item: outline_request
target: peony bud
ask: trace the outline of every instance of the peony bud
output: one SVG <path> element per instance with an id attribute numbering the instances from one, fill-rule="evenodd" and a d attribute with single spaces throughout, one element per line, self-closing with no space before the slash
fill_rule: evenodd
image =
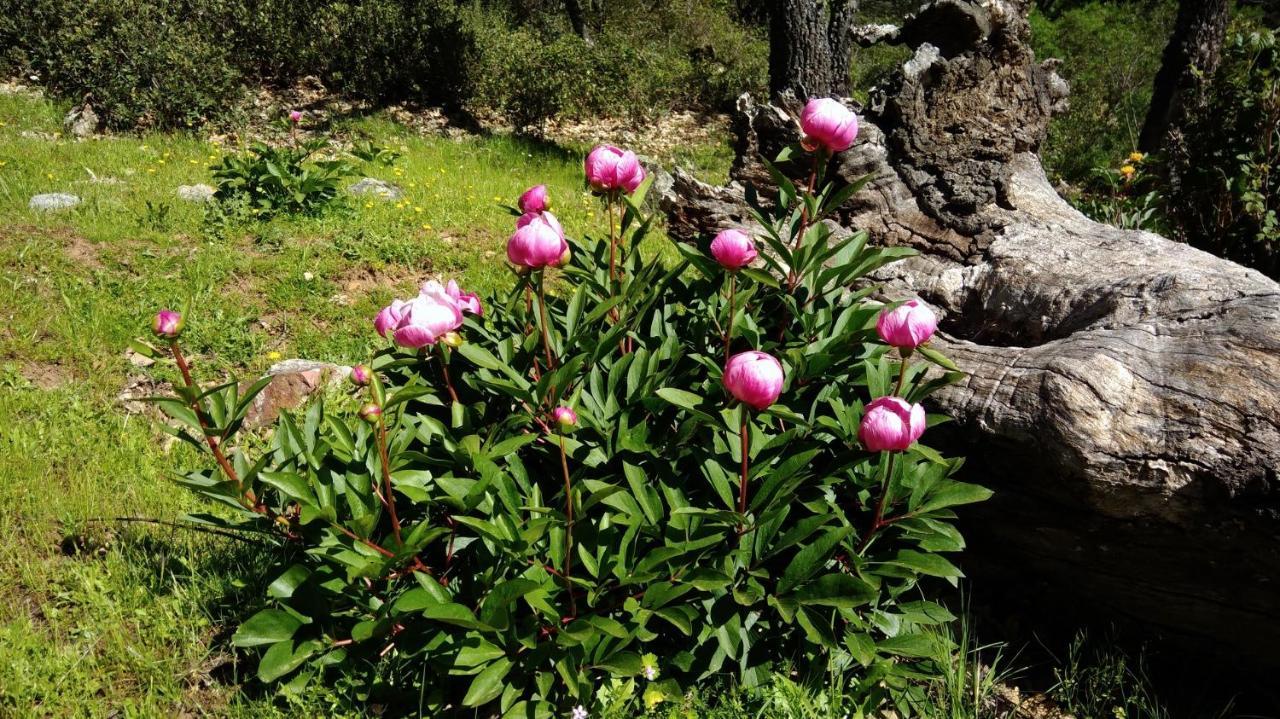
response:
<path id="1" fill-rule="evenodd" d="M 550 200 L 546 184 L 539 184 L 528 189 L 519 197 L 517 205 L 522 214 L 544 212 L 550 208 Z"/>
<path id="2" fill-rule="evenodd" d="M 859 439 L 866 449 L 873 452 L 888 451 L 904 451 L 924 433 L 926 426 L 926 416 L 923 407 L 918 404 L 912 404 L 898 397 L 889 396 L 877 399 L 866 406 L 859 430 Z"/>
<path id="3" fill-rule="evenodd" d="M 561 431 L 566 431 L 570 430 L 578 424 L 578 417 L 574 411 L 570 408 L 565 406 L 558 406 L 552 412 L 552 418 L 560 427 Z"/>
<path id="4" fill-rule="evenodd" d="M 802 112 L 801 125 L 804 135 L 802 143 L 809 150 L 823 148 L 833 153 L 848 149 L 856 139 L 858 132 L 858 124 L 856 114 L 839 102 L 830 98 L 816 98 L 809 101 Z"/>
<path id="5" fill-rule="evenodd" d="M 731 272 L 736 271 L 748 265 L 755 260 L 758 254 L 754 240 L 743 232 L 732 229 L 719 232 L 711 243 L 710 250 L 712 255 L 720 265 Z"/>
<path id="6" fill-rule="evenodd" d="M 510 238 L 507 245 L 507 255 L 509 260 L 517 266 L 535 269 L 543 268 L 549 265 L 557 265 L 563 261 L 569 248 L 559 223 L 550 212 L 524 214 L 517 222 L 517 230 Z"/>
<path id="7" fill-rule="evenodd" d="M 372 424 L 377 423 L 381 417 L 382 413 L 382 409 L 377 403 L 370 403 L 361 407 L 358 414 L 361 419 Z"/>
<path id="8" fill-rule="evenodd" d="M 289 111 L 288 118 L 292 124 L 298 124 L 302 118 L 303 115 L 301 111 L 295 110 Z"/>
<path id="9" fill-rule="evenodd" d="M 894 308 L 882 311 L 876 323 L 877 333 L 886 344 L 903 349 L 914 349 L 929 340 L 937 329 L 937 317 L 929 307 L 918 300 L 910 300 Z"/>
<path id="10" fill-rule="evenodd" d="M 372 372 L 368 367 L 362 364 L 357 364 L 351 368 L 349 377 L 352 383 L 358 387 L 368 386 L 372 380 Z"/>
<path id="11" fill-rule="evenodd" d="M 584 168 L 588 184 L 598 192 L 610 192 L 621 190 L 630 193 L 635 191 L 645 178 L 645 172 L 634 153 L 609 145 L 599 145 L 590 152 L 584 162 Z"/>
<path id="12" fill-rule="evenodd" d="M 723 378 L 724 385 L 732 396 L 757 410 L 764 410 L 777 400 L 781 393 L 784 380 L 783 370 L 779 361 L 770 355 L 757 351 L 747 351 L 731 356 L 726 365 Z"/>
<path id="13" fill-rule="evenodd" d="M 181 313 L 168 309 L 163 309 L 155 315 L 152 329 L 154 334 L 160 338 L 172 340 L 179 338 L 185 326 L 185 322 Z"/>

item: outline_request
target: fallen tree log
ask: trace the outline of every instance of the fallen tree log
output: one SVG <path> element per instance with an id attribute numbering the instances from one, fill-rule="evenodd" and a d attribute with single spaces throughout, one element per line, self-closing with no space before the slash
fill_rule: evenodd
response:
<path id="1" fill-rule="evenodd" d="M 971 512 L 972 560 L 1006 568 L 1014 582 L 1036 575 L 1087 597 L 1098 605 L 1187 636 L 1212 637 L 1217 646 L 1273 666 L 1280 661 L 1280 419 L 1280 286 L 1254 271 L 1147 232 L 1121 230 L 1094 222 L 1063 201 L 1048 182 L 1036 154 L 1052 116 L 1066 101 L 1067 89 L 1050 62 L 1037 62 L 1028 47 L 1027 0 L 935 0 L 898 29 L 876 33 L 914 49 L 914 55 L 865 110 L 859 142 L 828 169 L 848 181 L 872 172 L 877 179 L 840 211 L 840 225 L 868 230 L 874 242 L 914 247 L 920 255 L 881 271 L 886 298 L 920 297 L 943 317 L 938 343 L 968 374 L 966 381 L 936 396 L 936 409 L 956 418 L 949 436 L 968 457 L 970 478 L 995 488 L 996 498 Z M 673 237 L 694 242 L 726 227 L 751 228 L 742 188 L 770 184 L 760 160 L 798 139 L 798 103 L 788 97 L 760 106 L 743 96 L 735 122 L 738 155 L 727 187 L 711 187 L 678 170 L 659 199 Z"/>

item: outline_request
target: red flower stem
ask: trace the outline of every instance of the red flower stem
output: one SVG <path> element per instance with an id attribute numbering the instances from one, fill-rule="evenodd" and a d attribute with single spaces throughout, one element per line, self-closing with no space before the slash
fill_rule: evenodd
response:
<path id="1" fill-rule="evenodd" d="M 730 274 L 729 303 L 728 323 L 725 332 L 725 358 L 726 366 L 731 353 L 731 345 L 735 314 L 736 274 L 736 272 Z"/>
<path id="2" fill-rule="evenodd" d="M 401 525 L 397 514 L 391 479 L 390 461 L 387 447 L 385 418 L 379 413 L 378 432 L 378 447 L 382 469 L 384 488 L 384 495 L 383 500 L 390 517 L 394 537 L 397 545 L 403 546 L 401 531 Z"/>
<path id="3" fill-rule="evenodd" d="M 459 402 L 458 396 L 452 383 L 448 368 L 448 363 L 446 354 L 446 350 L 440 349 L 439 354 L 440 364 L 442 375 L 452 402 L 455 403 Z"/>
<path id="4" fill-rule="evenodd" d="M 545 270 L 539 273 L 538 284 L 539 306 L 541 331 L 544 348 L 549 371 L 554 370 L 555 366 L 549 336 L 548 323 L 548 319 L 545 290 Z M 554 395 L 554 387 L 552 391 Z"/>
<path id="5" fill-rule="evenodd" d="M 886 461 L 886 468 L 884 478 L 882 482 L 880 496 L 875 511 L 873 521 L 864 534 L 856 550 L 859 555 L 869 544 L 876 533 L 886 525 L 883 519 L 890 486 L 892 479 L 894 462 L 897 452 L 890 452 Z"/>
<path id="6" fill-rule="evenodd" d="M 806 201 L 802 207 L 801 219 L 792 251 L 792 261 L 788 263 L 787 290 L 788 294 L 793 293 L 800 279 L 794 266 L 795 254 L 800 248 L 810 222 L 808 211 L 808 204 Z M 806 189 L 806 197 L 811 197 L 814 192 L 819 161 L 823 158 L 824 154 L 820 151 L 814 154 L 812 166 Z M 791 318 L 784 306 L 782 314 L 782 321 L 779 328 L 778 337 L 779 343 L 785 338 L 786 330 Z"/>
<path id="7" fill-rule="evenodd" d="M 255 497 L 246 496 L 242 481 L 221 449 L 219 439 L 209 434 L 210 421 L 196 397 L 199 390 L 195 384 L 188 364 L 177 340 L 170 341 L 170 349 L 182 375 L 185 386 L 190 392 L 192 397 L 190 406 L 197 418 L 208 447 L 225 476 L 235 484 L 243 506 L 258 513 L 270 516 L 274 514 L 257 502 Z"/>
<path id="8" fill-rule="evenodd" d="M 747 505 L 747 494 L 749 459 L 749 437 L 747 432 L 748 426 L 748 421 L 745 408 L 743 409 L 744 415 L 740 428 L 741 446 L 741 466 L 738 511 L 745 517 Z"/>
<path id="9" fill-rule="evenodd" d="M 578 612 L 571 577 L 573 540 L 572 536 L 574 521 L 574 514 L 572 490 L 563 434 L 558 434 L 560 455 L 566 498 L 566 533 L 565 546 L 564 577 L 570 600 L 571 616 L 576 617 Z"/>

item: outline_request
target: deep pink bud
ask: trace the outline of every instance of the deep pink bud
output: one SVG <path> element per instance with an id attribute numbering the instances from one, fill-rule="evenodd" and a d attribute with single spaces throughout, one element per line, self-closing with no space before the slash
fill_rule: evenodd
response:
<path id="1" fill-rule="evenodd" d="M 383 308 L 375 318 L 374 323 L 376 331 L 383 337 L 388 337 L 388 333 L 394 331 L 399 325 L 409 304 L 401 300 L 396 299 L 389 305 Z"/>
<path id="2" fill-rule="evenodd" d="M 559 221 L 549 212 L 523 214 L 517 222 L 517 230 L 510 238 L 507 245 L 507 256 L 512 263 L 518 266 L 537 269 L 552 265 L 561 265 L 568 252 L 569 248 Z"/>
<path id="3" fill-rule="evenodd" d="M 463 318 L 462 311 L 458 304 L 440 283 L 433 280 L 424 284 L 418 296 L 406 304 L 400 321 L 395 330 L 394 341 L 401 346 L 412 348 L 419 348 L 434 344 L 447 333 L 456 329 L 462 324 Z"/>
<path id="4" fill-rule="evenodd" d="M 812 150 L 814 145 L 823 147 L 832 153 L 842 151 L 853 145 L 858 133 L 858 121 L 855 113 L 836 100 L 829 98 L 816 98 L 808 102 L 801 115 L 801 125 L 805 138 L 805 144 Z"/>
<path id="5" fill-rule="evenodd" d="M 368 385 L 372 382 L 372 372 L 368 367 L 362 364 L 357 364 L 352 367 L 349 377 L 352 383 L 360 388 Z"/>
<path id="6" fill-rule="evenodd" d="M 446 286 L 446 292 L 455 302 L 464 313 L 474 314 L 479 316 L 483 316 L 483 307 L 478 296 L 474 293 L 463 293 L 455 280 L 449 280 Z"/>
<path id="7" fill-rule="evenodd" d="M 295 110 L 289 111 L 288 117 L 290 121 L 295 124 L 299 123 L 303 115 L 301 111 Z"/>
<path id="8" fill-rule="evenodd" d="M 168 309 L 163 309 L 157 313 L 154 319 L 152 329 L 155 336 L 165 339 L 177 339 L 182 333 L 185 323 L 181 313 Z"/>
<path id="9" fill-rule="evenodd" d="M 721 266 L 730 271 L 736 271 L 748 265 L 755 260 L 758 254 L 754 240 L 743 232 L 732 229 L 719 232 L 711 243 L 710 248 L 711 254 Z"/>
<path id="10" fill-rule="evenodd" d="M 359 417 L 365 421 L 371 423 L 376 423 L 382 414 L 382 409 L 377 403 L 370 403 L 361 407 L 358 413 Z"/>
<path id="11" fill-rule="evenodd" d="M 522 214 L 543 212 L 550 208 L 550 204 L 548 190 L 546 184 L 539 184 L 528 189 L 519 197 L 517 205 Z"/>
<path id="12" fill-rule="evenodd" d="M 592 150 L 585 159 L 584 168 L 588 184 L 597 192 L 609 192 L 620 190 L 631 193 L 642 183 L 646 175 L 635 154 L 610 145 L 599 145 Z"/>
<path id="13" fill-rule="evenodd" d="M 918 300 L 910 300 L 895 308 L 882 311 L 876 323 L 877 333 L 885 343 L 898 348 L 914 349 L 929 340 L 937 329 L 937 317 L 929 307 Z"/>
<path id="14" fill-rule="evenodd" d="M 723 379 L 724 385 L 732 396 L 758 410 L 764 410 L 777 400 L 781 393 L 784 380 L 783 370 L 779 361 L 770 355 L 759 351 L 747 351 L 732 356 L 726 364 Z"/>
<path id="15" fill-rule="evenodd" d="M 564 406 L 558 406 L 552 412 L 552 417 L 554 421 L 558 423 L 562 431 L 566 431 L 577 425 L 578 421 L 578 417 L 575 412 L 571 408 Z"/>
<path id="16" fill-rule="evenodd" d="M 924 433 L 926 426 L 926 416 L 923 407 L 918 404 L 912 404 L 898 397 L 886 396 L 875 400 L 866 406 L 859 430 L 859 439 L 866 449 L 873 452 L 888 451 L 904 451 Z"/>

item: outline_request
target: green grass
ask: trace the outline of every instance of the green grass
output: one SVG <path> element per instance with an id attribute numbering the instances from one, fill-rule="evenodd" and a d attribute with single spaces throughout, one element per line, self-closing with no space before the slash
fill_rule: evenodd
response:
<path id="1" fill-rule="evenodd" d="M 0 95 L 0 425 L 0 633 L 0 716 L 272 716 L 330 712 L 326 697 L 313 697 L 302 707 L 236 690 L 243 669 L 224 641 L 227 628 L 253 593 L 239 584 L 268 560 L 237 542 L 170 527 L 97 521 L 125 516 L 170 520 L 201 505 L 169 481 L 175 472 L 201 462 L 185 445 L 169 442 L 149 414 L 129 414 L 116 397 L 129 382 L 172 379 L 163 363 L 139 370 L 124 355 L 130 340 L 144 336 L 155 309 L 192 303 L 187 335 L 201 377 L 255 376 L 281 355 L 351 363 L 368 357 L 376 343 L 369 319 L 391 296 L 409 294 L 428 276 L 448 276 L 482 292 L 503 285 L 508 277 L 503 249 L 513 219 L 498 207 L 538 181 L 550 185 L 556 212 L 570 233 L 598 227 L 603 219 L 595 200 L 583 192 L 579 169 L 583 151 L 504 136 L 451 138 L 421 135 L 377 116 L 339 121 L 332 130 L 340 137 L 363 135 L 405 152 L 397 167 L 364 166 L 366 174 L 394 181 L 406 190 L 405 203 L 353 199 L 320 217 L 216 225 L 207 221 L 203 207 L 176 198 L 177 185 L 211 181 L 208 167 L 224 149 L 194 135 L 121 136 L 80 142 L 26 136 L 58 133 L 62 108 L 32 97 Z M 32 194 L 57 191 L 77 193 L 85 202 L 73 210 L 37 214 L 26 208 Z M 690 148 L 688 158 L 705 175 L 727 172 L 724 147 Z"/>

